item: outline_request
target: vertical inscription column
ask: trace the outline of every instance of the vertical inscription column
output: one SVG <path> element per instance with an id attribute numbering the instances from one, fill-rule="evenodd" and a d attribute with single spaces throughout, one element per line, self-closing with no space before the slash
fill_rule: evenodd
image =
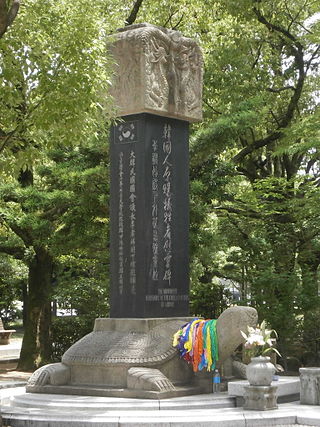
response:
<path id="1" fill-rule="evenodd" d="M 159 205 L 158 207 L 159 199 L 159 163 L 158 144 L 158 140 L 152 140 L 152 156 L 151 160 L 152 168 L 152 206 L 151 210 L 152 230 L 152 280 L 157 281 L 159 277 L 159 232 L 158 228 L 159 224 L 159 220 L 158 216 L 159 212 Z"/>
<path id="2" fill-rule="evenodd" d="M 123 174 L 124 176 L 123 167 L 123 153 L 124 152 L 120 151 L 119 156 L 119 193 L 118 216 L 118 265 L 118 276 L 119 294 L 121 295 L 123 294 L 124 276 L 124 214 L 123 205 L 124 207 L 123 200 Z"/>
<path id="3" fill-rule="evenodd" d="M 146 186 L 145 201 L 145 234 L 146 238 L 145 255 L 145 285 L 144 298 L 145 316 L 170 317 L 188 315 L 189 290 L 189 175 L 188 132 L 189 122 L 145 114 L 145 174 L 144 181 Z"/>
<path id="4" fill-rule="evenodd" d="M 201 51 L 195 41 L 184 37 L 178 32 L 146 24 L 127 27 L 119 32 L 113 45 L 112 52 L 118 64 L 117 72 L 112 89 L 112 94 L 118 107 L 121 121 L 112 128 L 110 145 L 111 169 L 111 317 L 175 317 L 188 315 L 189 285 L 189 252 L 188 248 L 189 216 L 189 204 L 188 181 L 189 170 L 188 147 L 188 134 L 189 122 L 201 121 L 202 63 Z"/>
<path id="5" fill-rule="evenodd" d="M 135 317 L 135 309 L 137 305 L 136 295 L 137 275 L 137 220 L 138 210 L 137 183 L 137 163 L 138 121 L 129 121 L 120 124 L 112 129 L 110 153 L 111 159 L 111 248 L 111 278 L 112 280 L 111 291 L 112 310 L 116 310 L 118 314 L 113 317 Z M 131 303 L 128 307 L 127 301 L 130 299 Z M 112 301 L 117 301 L 116 305 Z"/>
<path id="6" fill-rule="evenodd" d="M 171 231 L 172 225 L 172 199 L 173 195 L 172 178 L 172 156 L 171 125 L 166 123 L 164 124 L 163 143 L 162 147 L 164 156 L 163 164 L 163 198 L 164 196 L 163 205 L 164 238 L 164 246 L 163 244 L 165 272 L 164 270 L 163 280 L 167 282 L 169 288 L 171 285 L 171 280 L 172 270 L 171 266 L 172 252 L 172 235 Z"/>
<path id="7" fill-rule="evenodd" d="M 188 315 L 189 261 L 188 237 L 189 225 L 188 202 L 188 122 L 160 117 L 149 114 L 124 117 L 124 122 L 112 128 L 111 153 L 111 259 L 112 286 L 111 291 L 111 317 L 169 317 Z"/>
<path id="8" fill-rule="evenodd" d="M 129 158 L 129 198 L 130 230 L 130 275 L 129 279 L 130 287 L 130 293 L 135 296 L 136 292 L 136 196 L 136 160 L 135 151 L 131 148 Z"/>

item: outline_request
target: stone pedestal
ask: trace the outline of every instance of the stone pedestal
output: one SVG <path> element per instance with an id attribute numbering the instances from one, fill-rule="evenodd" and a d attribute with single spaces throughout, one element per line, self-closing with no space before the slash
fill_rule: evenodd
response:
<path id="1" fill-rule="evenodd" d="M 244 397 L 245 401 L 244 405 L 244 409 L 253 410 L 260 410 L 262 411 L 267 410 L 278 409 L 277 402 L 277 396 L 276 394 L 277 386 L 245 386 L 244 389 L 245 390 Z"/>
<path id="2" fill-rule="evenodd" d="M 300 400 L 300 382 L 299 377 L 295 376 L 282 376 L 276 381 L 272 382 L 271 386 L 277 386 L 277 402 L 280 403 L 294 402 Z M 249 385 L 247 380 L 232 380 L 228 382 L 228 395 L 236 397 L 237 406 L 242 407 L 244 406 L 244 396 L 245 390 L 243 389 Z"/>
<path id="3" fill-rule="evenodd" d="M 73 345 L 62 357 L 62 362 L 44 366 L 32 374 L 27 386 L 27 392 L 132 397 L 158 399 L 191 394 L 207 393 L 212 391 L 212 372 L 202 372 L 194 374 L 190 365 L 180 358 L 178 352 L 172 345 L 173 334 L 192 318 L 181 317 L 179 318 L 144 318 L 128 319 L 106 318 L 96 319 L 94 330 Z M 246 330 L 248 325 L 253 326 L 257 323 L 257 313 L 255 309 L 248 307 L 233 307 L 224 311 L 217 321 L 217 328 L 219 351 L 219 363 L 223 363 L 230 355 L 243 341 L 240 331 Z"/>
<path id="4" fill-rule="evenodd" d="M 308 368 L 299 368 L 300 376 L 300 400 L 301 404 L 314 405 L 320 405 L 320 367 L 312 367 Z"/>
<path id="5" fill-rule="evenodd" d="M 6 345 L 10 344 L 10 341 L 12 333 L 16 332 L 16 330 L 10 330 L 6 329 L 5 331 L 2 320 L 0 317 L 0 345 Z"/>
<path id="6" fill-rule="evenodd" d="M 50 393 L 149 398 L 166 398 L 189 394 L 205 392 L 195 384 L 191 367 L 178 357 L 177 351 L 172 345 L 173 334 L 185 323 L 192 318 L 165 318 L 129 319 L 103 318 L 96 319 L 93 332 L 87 335 L 77 342 L 63 355 L 61 363 L 44 366 L 36 371 L 31 378 L 27 386 L 27 391 L 33 392 Z"/>

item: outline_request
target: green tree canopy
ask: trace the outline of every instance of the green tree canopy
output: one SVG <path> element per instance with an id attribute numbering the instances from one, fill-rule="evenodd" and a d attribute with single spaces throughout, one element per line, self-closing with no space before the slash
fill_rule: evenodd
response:
<path id="1" fill-rule="evenodd" d="M 2 106 L 0 120 L 0 166 L 2 170 L 18 173 L 35 159 L 41 160 L 42 149 L 50 148 L 62 143 L 71 147 L 98 136 L 112 112 L 112 101 L 107 94 L 111 76 L 112 61 L 108 56 L 106 45 L 107 36 L 113 29 L 114 23 L 112 15 L 105 19 L 105 1 L 98 1 L 93 4 L 83 0 L 78 0 L 71 3 L 63 0 L 55 1 L 26 0 L 23 4 L 13 26 L 0 41 L 0 101 Z"/>
<path id="2" fill-rule="evenodd" d="M 282 1 L 278 2 L 249 0 L 245 2 L 213 2 L 208 25 L 201 35 L 206 55 L 205 91 L 206 121 L 195 134 L 192 143 L 192 169 L 204 186 L 204 203 L 219 220 L 215 231 L 229 247 L 238 247 L 240 256 L 233 271 L 238 281 L 251 284 L 248 295 L 252 304 L 256 304 L 261 315 L 267 317 L 279 332 L 283 349 L 294 333 L 298 313 L 306 313 L 319 303 L 318 294 L 317 270 L 320 262 L 319 251 L 319 213 L 315 208 L 319 199 L 319 126 L 318 88 L 319 82 L 319 18 L 316 14 L 319 2 Z M 210 184 L 204 177 L 203 170 L 226 170 L 225 179 Z M 210 201 L 205 195 L 207 191 L 213 196 Z M 211 187 L 216 189 L 214 196 Z"/>

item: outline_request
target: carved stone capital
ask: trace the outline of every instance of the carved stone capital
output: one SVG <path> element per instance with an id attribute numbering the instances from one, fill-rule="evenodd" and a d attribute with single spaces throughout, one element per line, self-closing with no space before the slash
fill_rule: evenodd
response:
<path id="1" fill-rule="evenodd" d="M 148 24 L 140 24 L 126 27 L 118 32 L 112 45 L 111 50 L 117 64 L 111 92 L 115 100 L 120 116 L 145 112 L 194 122 L 202 120 L 202 96 L 203 60 L 200 48 L 194 40 L 182 36 L 180 32 L 158 27 Z"/>

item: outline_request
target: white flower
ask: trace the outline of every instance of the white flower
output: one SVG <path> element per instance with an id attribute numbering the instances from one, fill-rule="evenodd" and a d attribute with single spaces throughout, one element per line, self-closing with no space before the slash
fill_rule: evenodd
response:
<path id="1" fill-rule="evenodd" d="M 261 346 L 265 345 L 265 343 L 264 339 L 262 335 L 257 333 L 253 333 L 255 334 L 251 334 L 248 336 L 247 343 L 253 345 Z"/>

